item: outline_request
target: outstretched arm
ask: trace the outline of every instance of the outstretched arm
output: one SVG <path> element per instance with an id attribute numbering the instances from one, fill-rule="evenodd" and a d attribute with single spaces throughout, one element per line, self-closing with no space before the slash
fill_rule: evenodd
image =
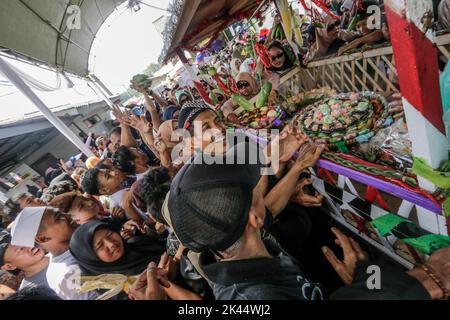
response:
<path id="1" fill-rule="evenodd" d="M 150 94 L 157 102 L 161 107 L 161 108 L 165 109 L 163 108 L 167 107 L 167 105 L 166 101 L 162 99 L 160 95 L 159 95 L 155 92 L 152 90 L 150 93 Z"/>
<path id="2" fill-rule="evenodd" d="M 375 31 L 370 33 L 366 35 L 356 39 L 351 42 L 350 43 L 343 46 L 338 50 L 338 55 L 341 55 L 348 51 L 356 48 L 363 45 L 373 43 L 380 40 L 384 39 L 383 32 L 382 30 L 377 30 Z"/>
<path id="3" fill-rule="evenodd" d="M 314 166 L 321 154 L 323 147 L 312 144 L 310 144 L 302 155 L 299 156 L 292 167 L 288 172 L 267 195 L 265 198 L 265 203 L 266 207 L 272 214 L 274 218 L 283 211 L 296 190 L 297 183 L 303 170 L 308 168 Z"/>
<path id="4" fill-rule="evenodd" d="M 166 288 L 164 288 L 166 295 L 172 299 L 173 300 L 203 300 L 202 297 L 195 293 L 179 286 L 172 282 L 168 282 L 170 283 L 170 287 Z"/>
<path id="5" fill-rule="evenodd" d="M 144 91 L 142 92 L 144 96 L 146 109 L 150 112 L 152 120 L 153 127 L 157 130 L 159 130 L 159 128 L 162 122 L 161 120 L 158 112 L 155 105 L 146 91 Z"/>
<path id="6" fill-rule="evenodd" d="M 114 106 L 112 112 L 121 125 L 121 145 L 128 147 L 136 147 L 138 146 L 138 142 L 134 138 L 131 133 L 129 124 L 130 122 L 130 117 L 127 113 L 122 111 L 119 106 L 115 105 Z"/>
<path id="7" fill-rule="evenodd" d="M 121 124 L 122 129 L 121 132 L 121 145 L 128 147 L 137 147 L 138 145 L 138 143 L 131 133 L 130 127 L 129 126 L 125 124 Z"/>

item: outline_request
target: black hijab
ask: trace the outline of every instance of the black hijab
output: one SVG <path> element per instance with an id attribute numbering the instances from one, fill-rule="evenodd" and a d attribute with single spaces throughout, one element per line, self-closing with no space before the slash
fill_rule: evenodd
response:
<path id="1" fill-rule="evenodd" d="M 162 254 L 165 250 L 165 241 L 163 241 L 145 236 L 138 236 L 134 237 L 127 242 L 124 239 L 124 254 L 119 260 L 110 263 L 101 261 L 98 257 L 93 248 L 93 240 L 95 232 L 100 229 L 107 229 L 115 232 L 119 232 L 117 226 L 100 221 L 91 221 L 78 227 L 71 238 L 70 245 L 70 251 L 78 263 L 81 269 L 85 275 L 118 274 L 129 275 L 137 275 L 143 272 L 151 261 L 158 262 Z"/>
<path id="2" fill-rule="evenodd" d="M 283 44 L 278 41 L 274 40 L 269 45 L 267 50 L 269 50 L 274 47 L 279 49 L 284 53 L 285 57 L 285 61 L 282 67 L 280 68 L 276 68 L 272 66 L 268 68 L 269 71 L 278 72 L 286 71 L 294 66 L 294 60 L 295 58 L 291 52 L 288 52 L 288 49 L 282 45 Z"/>

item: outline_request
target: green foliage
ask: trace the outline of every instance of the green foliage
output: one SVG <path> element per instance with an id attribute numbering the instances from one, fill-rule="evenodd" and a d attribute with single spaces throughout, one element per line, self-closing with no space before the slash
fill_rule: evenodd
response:
<path id="1" fill-rule="evenodd" d="M 162 67 L 161 64 L 157 63 L 150 63 L 147 67 L 143 72 L 143 74 L 145 74 L 149 76 L 150 77 L 152 77 L 156 72 L 157 71 Z"/>
<path id="2" fill-rule="evenodd" d="M 142 73 L 142 74 L 147 76 L 151 78 L 162 66 L 158 63 L 150 63 L 145 69 Z M 125 92 L 122 93 L 121 97 L 123 96 L 125 100 L 125 101 L 131 98 L 143 98 L 143 95 L 137 91 L 131 88 L 127 88 Z"/>

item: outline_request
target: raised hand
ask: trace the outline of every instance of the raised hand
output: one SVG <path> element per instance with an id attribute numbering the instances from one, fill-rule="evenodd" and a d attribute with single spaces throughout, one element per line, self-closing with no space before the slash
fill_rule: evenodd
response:
<path id="1" fill-rule="evenodd" d="M 143 234 L 145 234 L 144 224 L 141 225 L 135 221 L 133 220 L 129 220 L 123 224 L 122 229 L 120 233 L 122 237 L 126 240 L 127 240 L 135 235 L 136 230 L 138 230 Z"/>
<path id="2" fill-rule="evenodd" d="M 337 239 L 334 241 L 343 249 L 344 257 L 343 261 L 340 261 L 336 256 L 333 251 L 325 246 L 321 248 L 326 258 L 330 263 L 345 284 L 352 284 L 357 261 L 363 261 L 367 259 L 366 255 L 362 250 L 358 243 L 350 237 L 348 237 L 339 230 L 333 227 L 331 230 L 335 235 Z"/>
<path id="3" fill-rule="evenodd" d="M 279 136 L 279 137 L 274 140 L 274 143 L 279 143 L 279 162 L 286 162 L 290 160 L 298 149 L 309 139 L 300 132 L 298 128 L 291 123 L 289 123 L 282 131 Z"/>
<path id="4" fill-rule="evenodd" d="M 124 113 L 120 108 L 118 105 L 113 105 L 112 109 L 112 113 L 119 123 L 123 124 L 124 118 Z"/>
<path id="5" fill-rule="evenodd" d="M 161 257 L 158 267 L 163 269 L 166 271 L 168 279 L 172 282 L 174 280 L 177 274 L 177 269 L 179 261 L 179 260 L 176 259 L 170 256 L 169 256 L 167 252 L 164 252 L 164 253 Z"/>
<path id="6" fill-rule="evenodd" d="M 167 145 L 166 144 L 161 137 L 157 137 L 155 140 L 155 148 L 160 154 L 164 153 L 167 149 Z"/>
<path id="7" fill-rule="evenodd" d="M 299 151 L 298 149 L 299 154 L 294 164 L 294 166 L 298 166 L 298 167 L 303 169 L 311 167 L 313 167 L 316 163 L 325 147 L 324 145 L 319 145 L 312 143 L 308 142 L 299 147 Z"/>
<path id="8" fill-rule="evenodd" d="M 125 211 L 120 207 L 116 207 L 112 208 L 110 213 L 111 215 L 111 217 L 118 219 L 123 219 L 125 216 Z"/>
<path id="9" fill-rule="evenodd" d="M 300 205 L 307 207 L 320 207 L 322 204 L 324 198 L 321 194 L 316 191 L 314 195 L 310 195 L 304 192 L 304 186 L 311 185 L 313 180 L 306 178 L 299 180 L 296 187 L 295 192 L 292 198 L 292 201 Z"/>
<path id="10" fill-rule="evenodd" d="M 404 111 L 402 97 L 400 93 L 395 93 L 388 98 L 389 103 L 388 108 L 389 106 L 389 113 L 392 115 L 394 119 L 399 119 L 405 116 Z"/>
<path id="11" fill-rule="evenodd" d="M 149 122 L 146 120 L 145 115 L 142 115 L 139 117 L 135 115 L 131 115 L 130 118 L 130 126 L 134 128 L 140 132 L 145 133 L 151 133 L 153 129 L 153 125 Z"/>
<path id="12" fill-rule="evenodd" d="M 166 296 L 164 288 L 169 288 L 170 284 L 167 277 L 167 272 L 163 269 L 157 267 L 155 262 L 150 262 L 148 268 L 143 272 L 129 289 L 129 298 L 133 300 L 165 300 Z"/>

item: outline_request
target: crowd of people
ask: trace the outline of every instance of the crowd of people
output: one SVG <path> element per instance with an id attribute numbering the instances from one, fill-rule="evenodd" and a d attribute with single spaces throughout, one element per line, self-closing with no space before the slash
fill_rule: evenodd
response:
<path id="1" fill-rule="evenodd" d="M 227 124 L 238 122 L 237 104 L 227 89 L 218 84 L 217 79 L 249 100 L 259 93 L 264 84 L 271 83 L 267 104 L 274 105 L 279 102 L 280 75 L 294 66 L 334 52 L 341 54 L 352 48 L 386 39 L 386 28 L 377 31 L 365 30 L 364 11 L 355 31 L 349 31 L 344 1 L 328 1 L 342 19 L 326 22 L 323 28 L 306 24 L 302 63 L 282 41 L 274 40 L 264 48 L 269 57 L 265 72 L 258 72 L 258 63 L 250 51 L 246 49 L 248 34 L 232 41 L 220 53 L 198 60 L 200 71 L 214 66 L 215 72 L 200 75 L 202 84 L 214 105 L 206 104 L 195 87 L 181 87 L 175 82 L 158 92 L 142 86 L 133 87 L 144 97 L 145 105 L 116 106 L 113 111 L 117 124 L 108 135 L 89 135 L 87 143 L 96 156 L 87 158 L 81 155 L 62 162 L 59 169 L 50 168 L 46 174 L 46 188 L 8 200 L 3 209 L 0 239 L 0 264 L 3 271 L 2 297 L 8 299 L 39 299 L 92 300 L 104 293 L 105 289 L 97 288 L 88 292 L 79 291 L 82 277 L 115 274 L 131 277 L 134 284 L 111 299 L 158 300 L 180 300 L 300 299 L 305 300 L 334 299 L 447 299 L 450 288 L 449 260 L 450 248 L 441 249 L 431 254 L 427 267 L 420 266 L 408 271 L 391 263 L 365 245 L 345 233 L 323 212 L 329 210 L 322 195 L 313 189 L 309 168 L 314 167 L 325 147 L 313 143 L 295 127 L 289 124 L 265 146 L 257 144 L 242 133 L 227 130 Z M 382 265 L 381 290 L 369 290 L 366 285 L 368 265 Z M 402 116 L 401 103 L 397 94 L 391 105 L 391 111 Z M 247 161 L 249 154 L 259 154 L 256 163 Z M 373 2 L 363 1 L 362 12 Z M 208 164 L 208 156 L 216 161 Z"/>

